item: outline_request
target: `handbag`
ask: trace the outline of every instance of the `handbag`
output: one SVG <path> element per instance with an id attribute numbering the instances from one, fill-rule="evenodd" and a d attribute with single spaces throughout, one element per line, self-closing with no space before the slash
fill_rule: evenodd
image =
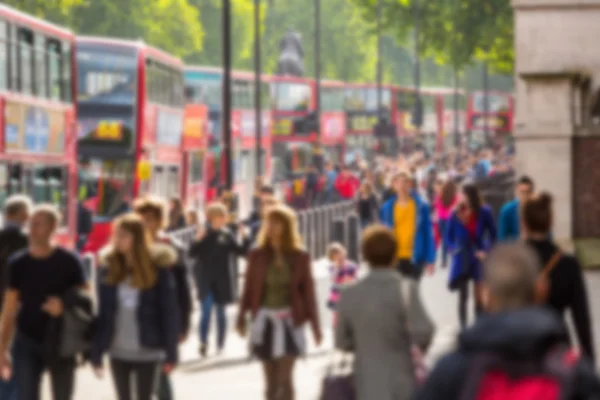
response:
<path id="1" fill-rule="evenodd" d="M 335 361 L 335 356 L 337 352 L 334 351 L 332 361 L 328 367 L 324 378 L 322 384 L 321 392 L 319 400 L 356 400 L 356 393 L 353 373 L 350 360 L 352 356 L 348 354 L 341 354 L 341 360 L 338 362 Z"/>

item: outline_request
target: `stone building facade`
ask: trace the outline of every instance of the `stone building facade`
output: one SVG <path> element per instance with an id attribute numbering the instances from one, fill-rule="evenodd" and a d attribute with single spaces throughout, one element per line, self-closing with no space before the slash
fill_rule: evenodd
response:
<path id="1" fill-rule="evenodd" d="M 516 95 L 515 133 L 518 171 L 529 175 L 534 179 L 539 189 L 551 191 L 555 199 L 555 235 L 558 240 L 568 243 L 577 238 L 600 237 L 600 106 L 599 90 L 600 86 L 600 0 L 513 0 L 515 15 Z"/>

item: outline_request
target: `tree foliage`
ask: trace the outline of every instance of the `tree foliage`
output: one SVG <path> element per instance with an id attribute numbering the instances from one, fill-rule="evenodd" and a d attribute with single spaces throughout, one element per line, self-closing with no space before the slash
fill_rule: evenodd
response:
<path id="1" fill-rule="evenodd" d="M 405 85 L 413 84 L 414 66 L 414 35 L 415 9 L 418 10 L 420 25 L 419 41 L 422 58 L 422 80 L 424 85 L 451 85 L 454 70 L 477 75 L 474 79 L 465 75 L 466 81 L 474 83 L 479 79 L 478 70 L 472 66 L 486 60 L 494 72 L 511 73 L 513 63 L 513 23 L 509 0 L 381 0 L 383 9 L 382 18 L 383 33 L 382 48 L 384 82 Z M 3 0 L 7 4 L 42 18 L 67 26 L 80 34 L 140 39 L 180 57 L 190 64 L 220 66 L 222 62 L 222 0 Z M 373 82 L 376 78 L 377 50 L 376 20 L 377 12 L 377 0 L 321 0 L 321 74 L 323 78 L 353 81 Z M 293 29 L 302 35 L 306 76 L 315 76 L 315 0 L 262 0 L 260 22 L 263 72 L 275 73 L 280 52 L 279 44 L 288 29 Z M 232 8 L 231 34 L 232 40 L 232 59 L 234 68 L 249 70 L 253 69 L 254 49 L 254 0 L 231 0 Z"/>
<path id="2" fill-rule="evenodd" d="M 383 21 L 385 29 L 402 43 L 406 43 L 415 31 L 415 21 L 418 21 L 420 46 L 423 54 L 434 57 L 440 62 L 448 64 L 461 71 L 475 60 L 487 61 L 493 70 L 510 74 L 514 62 L 513 41 L 513 17 L 510 0 L 483 0 L 476 2 L 469 0 L 381 0 L 384 8 Z M 361 10 L 365 19 L 375 22 L 376 16 L 377 0 L 351 0 Z"/>

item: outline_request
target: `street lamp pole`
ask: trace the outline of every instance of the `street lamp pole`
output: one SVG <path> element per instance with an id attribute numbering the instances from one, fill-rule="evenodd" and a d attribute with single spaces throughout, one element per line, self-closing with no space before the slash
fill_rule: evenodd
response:
<path id="1" fill-rule="evenodd" d="M 321 16 L 321 7 L 320 0 L 315 0 L 315 49 L 315 80 L 316 84 L 315 103 L 316 130 L 317 136 L 317 141 L 320 145 L 321 139 L 321 130 L 320 124 L 321 104 L 320 92 L 321 82 L 321 44 L 320 40 Z"/>
<path id="2" fill-rule="evenodd" d="M 223 52 L 223 68 L 224 72 L 223 77 L 223 103 L 222 124 L 224 136 L 223 137 L 223 144 L 224 158 L 226 166 L 226 190 L 231 191 L 233 183 L 233 170 L 231 148 L 231 137 L 232 133 L 231 128 L 231 33 L 230 29 L 231 13 L 231 7 L 230 0 L 223 0 L 222 22 Z"/>
<path id="3" fill-rule="evenodd" d="M 414 37 L 414 74 L 415 96 L 415 111 L 418 115 L 414 119 L 414 124 L 418 132 L 423 124 L 423 111 L 421 97 L 421 85 L 420 62 L 420 48 L 419 44 L 420 26 L 420 0 L 413 0 Z"/>
<path id="4" fill-rule="evenodd" d="M 262 156 L 263 152 L 262 147 L 262 115 L 261 92 L 261 47 L 260 38 L 261 34 L 260 29 L 260 0 L 254 0 L 254 58 L 255 80 L 255 138 L 256 176 L 261 176 L 262 172 Z"/>
<path id="5" fill-rule="evenodd" d="M 383 77 L 382 64 L 382 20 L 382 0 L 378 0 L 377 5 L 377 72 L 376 70 L 377 78 L 377 102 L 378 122 L 382 122 L 382 105 L 383 101 L 382 96 L 382 81 Z"/>

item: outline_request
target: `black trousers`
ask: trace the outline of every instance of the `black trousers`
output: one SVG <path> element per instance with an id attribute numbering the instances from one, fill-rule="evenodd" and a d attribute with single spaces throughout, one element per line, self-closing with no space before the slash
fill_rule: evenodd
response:
<path id="1" fill-rule="evenodd" d="M 471 285 L 468 283 L 472 281 L 468 279 L 464 279 L 459 283 L 458 288 L 459 293 L 458 312 L 460 324 L 462 329 L 465 329 L 467 325 L 467 308 L 469 297 L 470 286 L 474 286 L 474 290 L 477 290 L 475 284 Z M 474 311 L 476 319 L 481 316 L 483 312 L 483 308 L 481 304 L 479 299 L 475 295 L 474 306 Z"/>
<path id="2" fill-rule="evenodd" d="M 53 400 L 71 400 L 73 395 L 76 363 L 74 359 L 64 359 L 58 360 L 48 363 L 44 356 L 41 345 L 17 333 L 14 345 L 13 359 L 16 386 L 18 391 L 17 396 L 18 400 L 40 400 L 40 387 L 43 372 L 48 371 L 50 376 L 52 389 L 52 396 Z"/>
<path id="3" fill-rule="evenodd" d="M 423 274 L 423 267 L 415 266 L 411 259 L 401 259 L 397 261 L 396 267 L 397 271 L 403 276 L 407 278 L 415 280 L 419 282 Z"/>
<path id="4" fill-rule="evenodd" d="M 134 398 L 138 400 L 152 400 L 158 384 L 160 375 L 161 362 L 133 362 L 111 359 L 111 369 L 114 383 L 117 394 L 118 400 L 130 400 Z M 135 390 L 136 396 L 132 395 Z"/>

